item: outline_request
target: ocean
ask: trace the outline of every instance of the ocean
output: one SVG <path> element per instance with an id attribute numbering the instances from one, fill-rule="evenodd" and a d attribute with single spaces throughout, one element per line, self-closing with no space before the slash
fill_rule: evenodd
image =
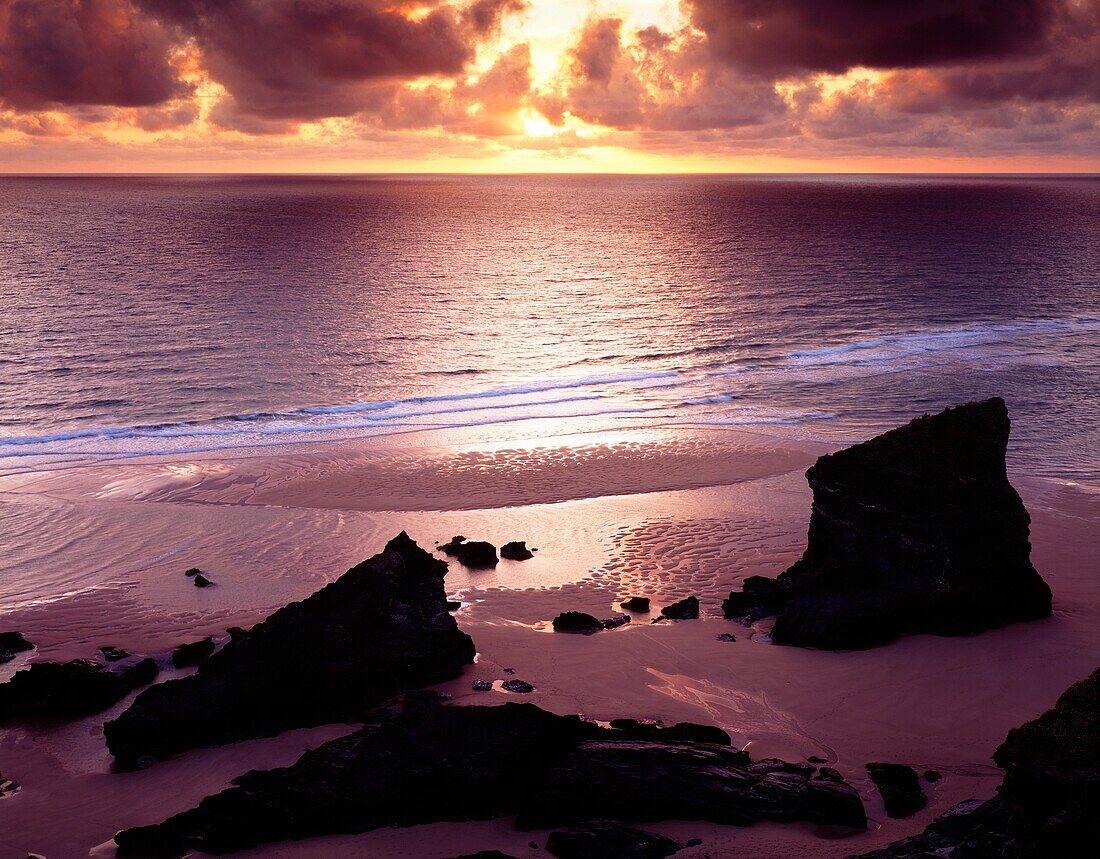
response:
<path id="1" fill-rule="evenodd" d="M 58 468 L 131 457 L 323 443 L 328 440 L 392 435 L 424 442 L 455 428 L 481 427 L 495 439 L 523 438 L 532 428 L 698 427 L 700 431 L 753 430 L 841 444 L 955 403 L 996 395 L 1005 397 L 1014 421 L 1010 467 L 1029 474 L 1086 482 L 1100 482 L 1100 179 L 1085 177 L 830 176 L 826 177 L 417 176 L 343 177 L 190 176 L 186 177 L 7 177 L 0 184 L 0 473 Z"/>

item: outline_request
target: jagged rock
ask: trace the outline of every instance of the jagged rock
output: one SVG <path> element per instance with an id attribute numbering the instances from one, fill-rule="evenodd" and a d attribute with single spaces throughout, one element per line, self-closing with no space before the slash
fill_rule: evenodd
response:
<path id="1" fill-rule="evenodd" d="M 668 727 L 651 722 L 644 722 L 637 719 L 620 718 L 609 721 L 609 726 L 632 739 L 641 739 L 672 743 L 704 743 L 713 745 L 732 746 L 732 740 L 725 731 L 715 726 L 684 722 L 676 723 Z"/>
<path id="2" fill-rule="evenodd" d="M 214 582 L 199 572 L 193 578 L 193 583 L 195 587 L 202 588 L 213 586 Z"/>
<path id="3" fill-rule="evenodd" d="M 614 617 L 602 620 L 600 625 L 605 629 L 614 629 L 630 623 L 632 619 L 627 615 L 619 615 Z"/>
<path id="4" fill-rule="evenodd" d="M 934 783 L 939 782 L 943 778 L 942 774 L 934 770 L 926 770 L 923 775 L 924 779 L 930 783 Z"/>
<path id="5" fill-rule="evenodd" d="M 586 822 L 594 817 L 622 817 L 611 809 L 628 809 L 625 819 L 673 819 L 682 817 L 743 824 L 762 819 L 864 825 L 862 804 L 851 786 L 809 781 L 804 768 L 773 762 L 751 763 L 747 754 L 724 746 L 694 743 L 643 742 L 631 738 L 631 732 L 605 728 L 573 716 L 559 716 L 532 705 L 511 703 L 500 706 L 447 706 L 412 695 L 401 714 L 306 752 L 292 767 L 245 774 L 236 780 L 236 785 L 157 825 L 128 829 L 115 836 L 121 856 L 177 856 L 191 849 L 218 855 L 268 842 L 433 822 L 489 819 L 519 814 L 530 823 L 551 819 L 554 826 Z"/>
<path id="6" fill-rule="evenodd" d="M 1029 516 L 1007 476 L 1005 460 L 1010 424 L 1004 401 L 997 398 L 951 408 L 933 416 L 927 415 L 866 442 L 818 459 L 805 474 L 814 493 L 807 548 L 802 558 L 775 580 L 751 576 L 723 605 L 725 616 L 752 619 L 777 614 L 771 638 L 777 643 L 835 649 L 854 649 L 884 644 L 905 633 L 960 635 L 1050 615 L 1051 591 L 1030 563 Z"/>
<path id="7" fill-rule="evenodd" d="M 548 773 L 539 800 L 520 812 L 516 826 L 522 829 L 542 829 L 596 817 L 640 821 L 676 819 L 743 825 L 762 820 L 785 822 L 800 820 L 863 827 L 867 823 L 859 795 L 850 785 L 809 779 L 813 766 L 770 760 L 752 763 L 746 753 L 723 746 L 694 743 L 672 744 L 662 742 L 594 740 L 581 744 L 574 753 Z"/>
<path id="8" fill-rule="evenodd" d="M 600 631 L 603 627 L 599 619 L 589 614 L 575 611 L 568 611 L 560 614 L 553 619 L 552 624 L 555 632 L 588 634 Z"/>
<path id="9" fill-rule="evenodd" d="M 107 662 L 113 662 L 120 661 L 129 657 L 130 655 L 126 650 L 112 646 L 103 646 L 98 649 Z"/>
<path id="10" fill-rule="evenodd" d="M 650 608 L 650 598 L 633 596 L 620 603 L 620 607 L 626 610 L 641 613 L 649 612 Z"/>
<path id="11" fill-rule="evenodd" d="M 534 686 L 526 681 L 519 679 L 511 679 L 502 682 L 501 688 L 506 691 L 518 694 L 528 694 L 534 691 Z"/>
<path id="12" fill-rule="evenodd" d="M 491 543 L 483 541 L 468 541 L 463 537 L 457 536 L 452 538 L 451 542 L 437 548 L 452 557 L 465 566 L 472 569 L 495 567 L 499 561 L 496 548 Z"/>
<path id="13" fill-rule="evenodd" d="M 172 656 L 173 666 L 180 668 L 200 665 L 212 655 L 215 649 L 215 644 L 212 637 L 207 637 L 199 641 L 181 644 L 174 649 Z"/>
<path id="14" fill-rule="evenodd" d="M 525 541 L 512 541 L 501 546 L 500 551 L 500 557 L 504 559 L 520 561 L 526 560 L 533 557 L 533 553 L 527 549 Z"/>
<path id="15" fill-rule="evenodd" d="M 115 704 L 134 689 L 151 682 L 157 672 L 156 665 L 151 658 L 116 672 L 93 660 L 78 659 L 63 663 L 35 663 L 14 675 L 7 683 L 0 685 L 0 720 L 32 718 L 77 718 L 99 712 Z"/>
<path id="16" fill-rule="evenodd" d="M 997 797 L 986 801 L 972 800 L 959 804 L 935 819 L 922 833 L 890 844 L 887 848 L 863 854 L 862 859 L 1029 859 L 1037 857 L 1100 855 L 1100 823 L 1095 812 L 1100 806 L 1100 670 L 1064 691 L 1054 708 L 1011 732 L 994 754 L 994 761 L 1006 772 Z"/>
<path id="17" fill-rule="evenodd" d="M 720 633 L 715 637 L 717 641 L 728 642 L 736 642 L 736 636 L 731 633 Z"/>
<path id="18" fill-rule="evenodd" d="M 462 605 L 462 601 L 452 600 L 448 600 L 446 603 L 446 608 L 448 612 L 456 611 L 460 609 Z"/>
<path id="19" fill-rule="evenodd" d="M 559 859 L 662 859 L 680 850 L 680 843 L 661 835 L 632 828 L 612 821 L 594 821 L 588 824 L 567 830 L 550 833 L 546 845 L 547 852 Z"/>
<path id="20" fill-rule="evenodd" d="M 402 532 L 379 554 L 352 569 L 305 600 L 284 607 L 209 658 L 195 674 L 154 686 L 142 693 L 120 717 L 104 726 L 107 743 L 119 767 L 132 768 L 143 755 L 162 759 L 189 749 L 278 733 L 291 728 L 362 719 L 369 708 L 405 689 L 457 678 L 475 655 L 473 643 L 446 611 L 445 562 L 432 557 Z"/>
<path id="21" fill-rule="evenodd" d="M 191 568 L 186 570 L 184 574 L 187 577 L 193 577 L 202 574 L 202 571 L 198 568 Z"/>
<path id="22" fill-rule="evenodd" d="M 19 783 L 15 782 L 14 780 L 5 778 L 1 773 L 0 775 L 0 798 L 12 795 L 18 791 L 20 787 Z"/>
<path id="23" fill-rule="evenodd" d="M 491 681 L 482 679 L 475 679 L 472 683 L 472 690 L 480 692 L 491 691 L 493 685 Z"/>
<path id="24" fill-rule="evenodd" d="M 822 766 L 815 777 L 817 779 L 828 780 L 836 782 L 841 782 L 844 780 L 840 772 L 835 768 L 826 766 Z"/>
<path id="25" fill-rule="evenodd" d="M 893 818 L 906 818 L 927 805 L 927 798 L 922 789 L 916 771 L 906 765 L 891 763 L 874 762 L 866 764 L 866 769 L 883 799 L 887 815 Z"/>
<path id="26" fill-rule="evenodd" d="M 661 611 L 661 617 L 671 619 L 697 619 L 699 616 L 699 600 L 694 596 L 690 596 L 684 599 L 665 607 Z"/>
<path id="27" fill-rule="evenodd" d="M 0 664 L 8 662 L 12 660 L 16 654 L 34 649 L 34 645 L 30 642 L 19 632 L 4 632 L 0 634 Z"/>

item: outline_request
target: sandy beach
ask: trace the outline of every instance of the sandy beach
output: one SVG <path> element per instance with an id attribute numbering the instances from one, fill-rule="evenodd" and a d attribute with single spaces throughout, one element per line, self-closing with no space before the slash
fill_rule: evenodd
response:
<path id="1" fill-rule="evenodd" d="M 0 627 L 22 631 L 38 648 L 0 667 L 0 681 L 34 661 L 89 657 L 108 644 L 166 661 L 175 645 L 257 622 L 277 607 L 315 592 L 404 529 L 423 546 L 433 547 L 458 533 L 499 544 L 519 538 L 538 550 L 533 559 L 476 572 L 451 561 L 447 590 L 464 604 L 455 617 L 477 646 L 478 659 L 461 678 L 437 687 L 460 705 L 515 700 L 509 692 L 472 692 L 471 681 L 523 678 L 536 688 L 523 698 L 555 712 L 599 720 L 626 717 L 717 724 L 754 757 L 824 758 L 859 789 L 871 820 L 868 832 L 844 837 L 803 824 L 758 824 L 744 829 L 686 822 L 646 825 L 654 831 L 704 841 L 681 856 L 842 856 L 868 850 L 915 832 L 958 800 L 991 796 L 1002 776 L 989 757 L 1009 729 L 1049 708 L 1063 689 L 1095 668 L 1100 652 L 1100 493 L 1083 484 L 1010 474 L 1032 517 L 1033 562 L 1055 593 L 1052 617 L 963 638 L 913 636 L 873 650 L 839 653 L 772 645 L 765 620 L 749 628 L 721 617 L 720 600 L 749 575 L 777 575 L 804 549 L 811 494 L 802 473 L 826 446 L 762 433 L 666 429 L 559 433 L 500 444 L 469 437 L 432 448 L 361 441 L 246 455 L 137 460 L 0 478 L 0 523 L 8 556 L 0 559 Z M 21 787 L 0 800 L 0 854 L 50 857 L 112 856 L 114 832 L 191 807 L 246 770 L 291 764 L 303 751 L 353 728 L 334 725 L 190 753 L 137 773 L 112 773 L 100 726 L 126 708 L 128 699 L 106 713 L 62 725 L 11 725 L 0 731 L 0 773 Z M 505 820 L 393 829 L 263 847 L 241 857 L 444 857 L 487 848 L 536 857 L 543 834 L 518 832 Z M 580 610 L 605 618 L 629 595 L 650 596 L 655 608 L 693 594 L 703 603 L 700 620 L 654 623 L 644 614 L 625 627 L 588 637 L 553 634 L 549 621 L 562 610 Z M 876 759 L 941 771 L 926 808 L 906 820 L 889 819 L 863 766 Z M 182 571 L 197 565 L 217 586 L 195 589 Z"/>

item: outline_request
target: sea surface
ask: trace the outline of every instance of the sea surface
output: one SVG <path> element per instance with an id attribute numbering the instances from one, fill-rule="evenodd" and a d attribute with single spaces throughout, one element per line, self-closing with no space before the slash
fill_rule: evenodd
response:
<path id="1" fill-rule="evenodd" d="M 486 427 L 505 440 L 535 419 L 568 419 L 572 426 L 746 428 L 835 442 L 852 440 L 954 403 L 1000 394 L 1013 416 L 1012 466 L 1027 473 L 1088 482 L 1100 481 L 1100 179 L 1093 177 L 438 177 L 12 177 L 0 179 L 0 472 L 39 470 L 141 455 L 193 453 L 388 435 L 423 437 L 457 427 Z"/>

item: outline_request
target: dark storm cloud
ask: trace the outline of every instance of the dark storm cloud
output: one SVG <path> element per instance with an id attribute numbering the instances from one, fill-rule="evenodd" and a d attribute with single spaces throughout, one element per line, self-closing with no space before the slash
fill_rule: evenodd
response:
<path id="1" fill-rule="evenodd" d="M 354 114 L 364 106 L 361 84 L 382 80 L 406 80 L 429 75 L 458 75 L 475 55 L 476 36 L 495 30 L 502 15 L 520 5 L 506 0 L 482 0 L 463 12 L 446 5 L 436 5 L 426 15 L 408 18 L 393 0 L 138 0 L 146 11 L 196 41 L 209 75 L 228 89 L 231 99 L 221 107 L 218 118 L 231 126 L 237 114 L 275 124 Z"/>
<path id="2" fill-rule="evenodd" d="M 23 111 L 64 105 L 108 105 L 134 107 L 155 105 L 186 94 L 190 89 L 179 81 L 170 59 L 173 46 L 170 36 L 159 24 L 142 16 L 128 0 L 0 0 L 0 103 Z"/>
<path id="3" fill-rule="evenodd" d="M 1029 53 L 1042 47 L 1063 6 L 1063 0 L 686 0 L 695 26 L 706 33 L 711 51 L 720 61 L 754 74 L 777 75 L 817 72 L 843 73 L 856 65 L 884 69 L 976 61 Z"/>

